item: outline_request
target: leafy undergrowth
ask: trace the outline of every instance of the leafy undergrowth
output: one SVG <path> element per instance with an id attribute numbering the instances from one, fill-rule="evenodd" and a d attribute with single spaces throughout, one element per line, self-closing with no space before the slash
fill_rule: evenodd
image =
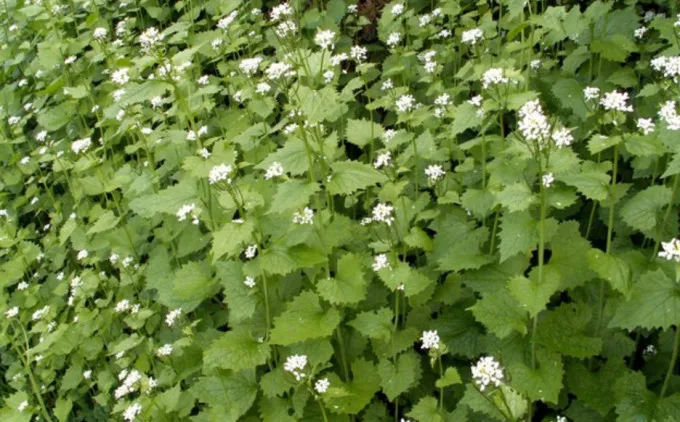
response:
<path id="1" fill-rule="evenodd" d="M 427 1 L 350 3 L 340 0 L 272 4 L 214 0 L 109 2 L 102 0 L 8 0 L 1 6 L 0 139 L 0 420 L 5 421 L 447 421 L 680 421 L 680 378 L 677 374 L 680 310 L 678 217 L 680 165 L 680 22 L 675 1 Z"/>

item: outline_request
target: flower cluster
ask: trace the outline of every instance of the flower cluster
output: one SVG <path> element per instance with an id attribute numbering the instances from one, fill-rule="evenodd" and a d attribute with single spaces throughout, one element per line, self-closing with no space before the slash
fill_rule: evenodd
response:
<path id="1" fill-rule="evenodd" d="M 481 391 L 484 391 L 490 384 L 498 388 L 504 379 L 503 370 L 498 362 L 492 357 L 489 356 L 480 358 L 478 362 L 471 368 L 472 372 L 472 376 L 475 382 Z"/>
<path id="2" fill-rule="evenodd" d="M 293 374 L 296 380 L 299 381 L 307 376 L 304 372 L 302 372 L 307 364 L 308 359 L 306 355 L 293 355 L 289 356 L 284 364 L 284 370 Z"/>

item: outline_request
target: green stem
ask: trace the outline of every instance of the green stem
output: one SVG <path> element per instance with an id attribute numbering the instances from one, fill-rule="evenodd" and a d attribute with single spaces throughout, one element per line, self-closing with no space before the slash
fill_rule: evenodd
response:
<path id="1" fill-rule="evenodd" d="M 442 361 L 441 357 L 441 353 L 437 352 L 438 366 L 439 364 L 439 371 L 440 379 L 443 378 L 444 374 Z M 444 387 L 441 387 L 439 393 L 439 408 L 440 412 L 443 408 L 443 405 Z"/>
<path id="2" fill-rule="evenodd" d="M 321 412 L 323 419 L 324 422 L 328 422 L 328 419 L 326 414 L 325 409 L 321 401 L 319 400 L 317 400 L 317 402 L 321 411 Z"/>
<path id="3" fill-rule="evenodd" d="M 674 341 L 673 350 L 671 358 L 660 394 L 660 396 L 662 399 L 665 395 L 676 364 L 679 348 L 680 350 L 680 327 L 676 326 L 676 329 Z"/>
<path id="4" fill-rule="evenodd" d="M 17 323 L 21 330 L 25 341 L 26 347 L 26 352 L 25 356 L 21 353 L 15 345 L 15 350 L 22 360 L 30 381 L 32 389 L 39 403 L 42 412 L 45 418 L 49 422 L 53 422 L 53 421 L 48 411 L 34 377 L 30 364 L 30 347 L 28 339 L 26 332 L 24 328 L 21 324 Z"/>
<path id="5" fill-rule="evenodd" d="M 338 344 L 340 352 L 341 358 L 341 362 L 343 369 L 344 381 L 349 382 L 350 380 L 345 348 L 343 336 L 340 327 L 336 331 L 336 336 L 338 340 Z"/>

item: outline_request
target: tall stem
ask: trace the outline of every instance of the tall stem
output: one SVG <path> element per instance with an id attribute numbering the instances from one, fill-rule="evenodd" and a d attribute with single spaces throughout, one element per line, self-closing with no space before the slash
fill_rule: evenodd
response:
<path id="1" fill-rule="evenodd" d="M 674 341 L 673 350 L 671 358 L 660 394 L 660 397 L 663 398 L 666 392 L 675 367 L 680 347 L 680 327 L 676 326 L 676 329 Z"/>

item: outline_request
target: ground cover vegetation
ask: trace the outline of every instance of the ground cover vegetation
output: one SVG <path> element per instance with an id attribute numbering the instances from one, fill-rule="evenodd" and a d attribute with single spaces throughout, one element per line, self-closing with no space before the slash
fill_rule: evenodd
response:
<path id="1" fill-rule="evenodd" d="M 423 0 L 352 3 L 348 0 L 272 2 L 225 0 L 131 0 L 3 0 L 0 12 L 0 421 L 419 421 L 680 421 L 680 379 L 677 360 L 680 347 L 680 244 L 678 228 L 680 160 L 680 24 L 677 3 L 669 1 Z"/>

